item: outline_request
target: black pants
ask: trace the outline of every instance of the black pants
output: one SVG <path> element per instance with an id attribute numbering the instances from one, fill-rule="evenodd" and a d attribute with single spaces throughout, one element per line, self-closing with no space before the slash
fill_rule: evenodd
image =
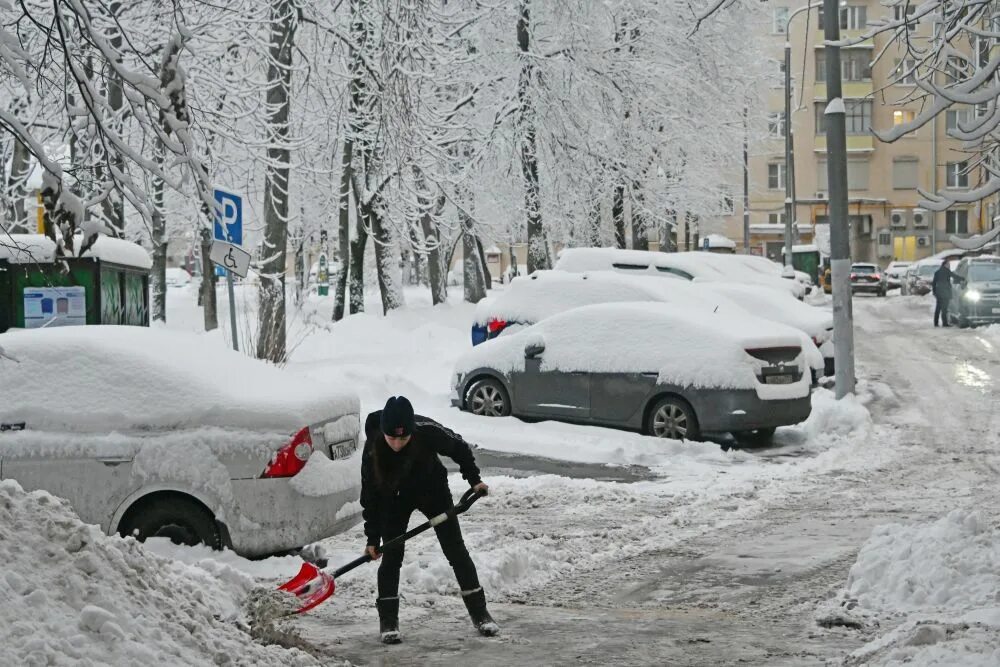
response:
<path id="1" fill-rule="evenodd" d="M 940 319 L 942 326 L 949 327 L 948 315 L 948 311 L 950 300 L 950 298 L 940 298 L 936 298 L 936 306 L 934 316 L 934 326 L 938 326 L 939 320 Z"/>
<path id="2" fill-rule="evenodd" d="M 413 502 L 397 497 L 383 510 L 382 525 L 382 541 L 386 542 L 406 531 L 412 511 L 418 510 L 428 518 L 438 515 L 453 507 L 453 501 L 447 487 L 442 491 Z M 477 572 L 462 536 L 458 518 L 454 517 L 434 527 L 443 553 L 454 570 L 461 591 L 470 591 L 480 587 Z M 400 572 L 404 554 L 404 544 L 384 549 L 378 573 L 378 597 L 394 597 L 398 595 Z"/>

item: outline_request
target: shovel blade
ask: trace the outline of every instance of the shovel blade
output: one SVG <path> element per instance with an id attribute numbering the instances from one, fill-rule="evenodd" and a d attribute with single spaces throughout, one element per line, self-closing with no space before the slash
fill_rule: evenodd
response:
<path id="1" fill-rule="evenodd" d="M 299 598 L 301 605 L 294 613 L 301 614 L 315 607 L 333 595 L 335 590 L 335 582 L 333 576 L 319 569 L 311 563 L 304 563 L 297 575 L 287 582 L 278 587 L 278 589 L 292 594 Z"/>

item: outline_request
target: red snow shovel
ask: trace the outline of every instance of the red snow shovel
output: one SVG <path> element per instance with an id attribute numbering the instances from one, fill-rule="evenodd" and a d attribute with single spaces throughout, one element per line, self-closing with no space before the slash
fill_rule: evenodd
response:
<path id="1" fill-rule="evenodd" d="M 331 572 L 320 569 L 310 563 L 304 563 L 296 576 L 277 589 L 296 595 L 303 604 L 292 613 L 301 614 L 315 607 L 333 595 L 335 590 L 335 579 L 359 566 L 373 560 L 368 553 Z M 484 493 L 470 488 L 462 497 L 459 503 L 447 511 L 432 518 L 411 530 L 384 543 L 381 550 L 400 544 L 436 525 L 440 524 L 468 510 Z"/>

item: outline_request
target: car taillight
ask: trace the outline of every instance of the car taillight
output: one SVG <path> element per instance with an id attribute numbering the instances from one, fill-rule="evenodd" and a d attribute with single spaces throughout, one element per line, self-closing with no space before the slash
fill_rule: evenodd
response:
<path id="1" fill-rule="evenodd" d="M 852 279 L 852 280 L 857 278 L 857 274 L 855 273 L 851 273 L 850 275 L 850 279 Z"/>
<path id="2" fill-rule="evenodd" d="M 879 274 L 874 274 L 874 276 L 873 276 L 875 280 L 879 280 L 881 279 L 881 275 Z"/>
<path id="3" fill-rule="evenodd" d="M 487 324 L 487 329 L 489 333 L 494 334 L 498 333 L 503 330 L 507 326 L 507 322 L 503 320 L 495 319 L 490 319 Z"/>
<path id="4" fill-rule="evenodd" d="M 313 452 L 313 446 L 309 427 L 305 427 L 295 434 L 290 442 L 276 452 L 262 474 L 262 478 L 274 478 L 293 477 L 302 470 Z"/>

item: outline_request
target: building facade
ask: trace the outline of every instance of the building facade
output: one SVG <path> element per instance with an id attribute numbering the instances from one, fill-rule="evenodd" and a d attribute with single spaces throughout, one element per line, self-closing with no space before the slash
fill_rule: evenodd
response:
<path id="1" fill-rule="evenodd" d="M 980 184 L 985 172 L 971 167 L 970 155 L 947 132 L 977 109 L 956 107 L 892 143 L 881 143 L 870 129 L 886 130 L 914 119 L 921 107 L 913 77 L 908 75 L 915 63 L 901 56 L 895 45 L 885 49 L 891 37 L 882 35 L 841 50 L 842 84 L 845 102 L 848 157 L 848 207 L 852 259 L 886 264 L 892 260 L 916 260 L 952 247 L 948 236 L 978 234 L 993 228 L 995 202 L 956 206 L 939 213 L 918 207 L 920 189 L 928 191 L 967 190 Z M 785 161 L 784 136 L 785 113 L 784 50 L 786 39 L 791 45 L 791 108 L 794 156 L 795 221 L 799 229 L 816 229 L 816 239 L 830 237 L 822 231 L 828 216 L 827 158 L 824 119 L 827 93 L 821 7 L 805 10 L 806 0 L 778 0 L 770 6 L 769 34 L 759 36 L 773 43 L 773 78 L 765 83 L 767 89 L 769 138 L 749 158 L 751 251 L 780 260 L 785 218 L 785 179 L 792 173 Z M 900 18 L 905 6 L 885 7 L 877 0 L 848 0 L 840 8 L 841 39 L 860 38 L 868 23 L 886 16 Z M 730 236 L 742 239 L 742 209 L 726 221 Z M 921 25 L 919 34 L 930 39 L 932 25 Z M 942 84 L 949 73 L 939 72 Z"/>

